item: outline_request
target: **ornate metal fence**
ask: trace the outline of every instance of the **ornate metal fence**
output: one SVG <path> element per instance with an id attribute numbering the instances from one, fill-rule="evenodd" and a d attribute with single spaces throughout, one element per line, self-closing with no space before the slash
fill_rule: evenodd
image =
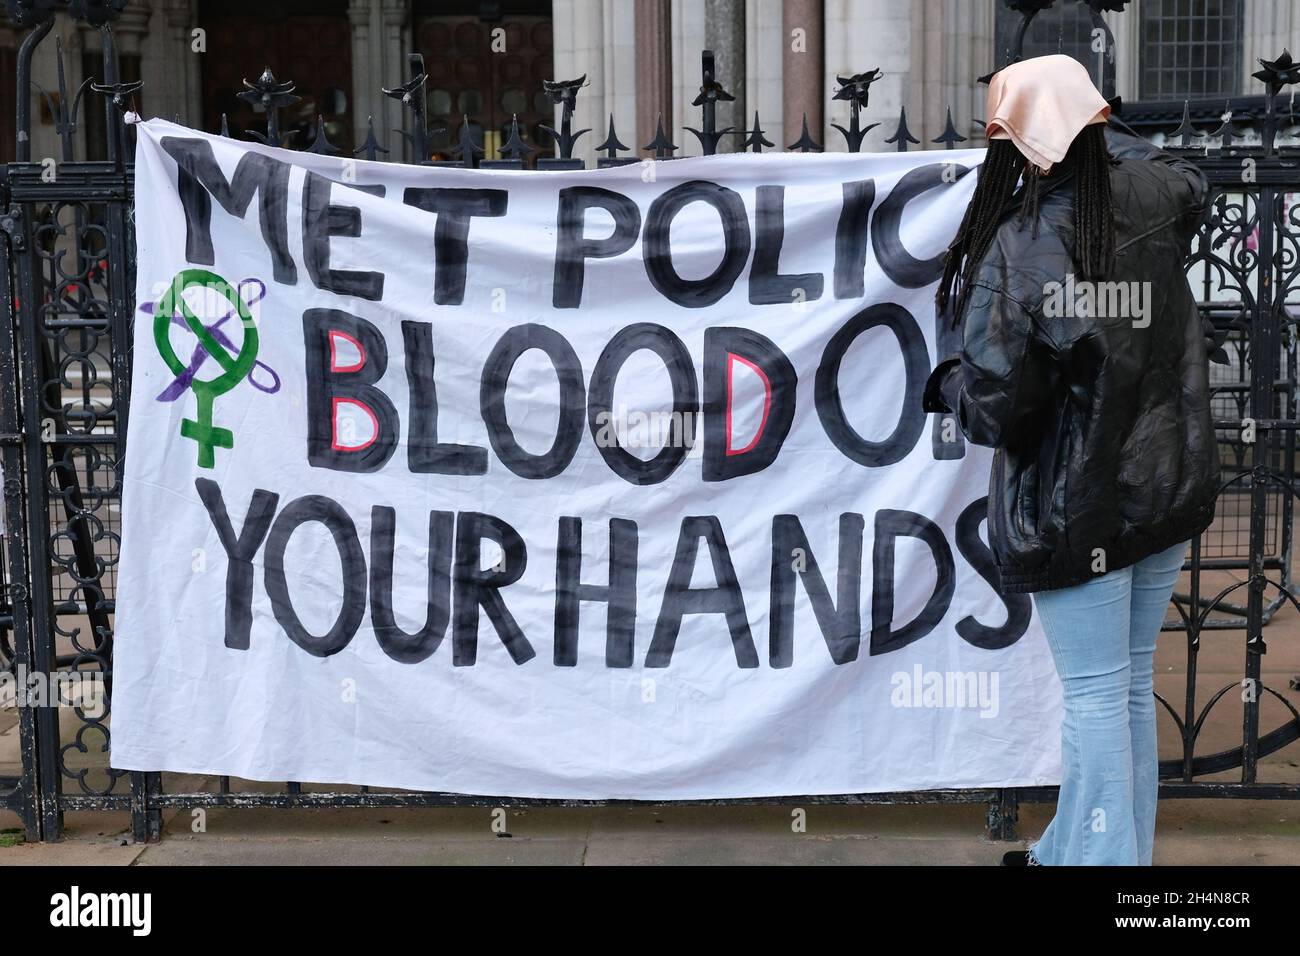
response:
<path id="1" fill-rule="evenodd" d="M 122 463 L 129 402 L 134 283 L 132 131 L 123 119 L 138 85 L 120 83 L 109 21 L 122 3 L 73 2 L 69 12 L 102 31 L 103 81 L 70 93 L 64 81 L 47 102 L 60 136 L 61 156 L 31 156 L 32 60 L 52 29 L 55 2 L 9 0 L 10 18 L 27 31 L 17 57 L 17 161 L 0 170 L 0 445 L 6 533 L 0 565 L 0 667 L 22 679 L 72 673 L 97 675 L 111 694 L 113 623 Z M 1300 149 L 1275 145 L 1282 122 L 1274 101 L 1300 74 L 1285 54 L 1256 73 L 1266 89 L 1259 115 L 1226 117 L 1219 128 L 1199 134 L 1186 116 L 1168 145 L 1198 158 L 1214 186 L 1213 208 L 1188 266 L 1205 315 L 1213 320 L 1233 359 L 1216 387 L 1216 413 L 1225 469 L 1219 518 L 1190 551 L 1188 592 L 1176 596 L 1177 617 L 1166 626 L 1184 634 L 1188 672 L 1182 701 L 1160 700 L 1182 742 L 1182 757 L 1161 763 L 1162 796 L 1300 798 L 1300 785 L 1258 781 L 1258 761 L 1300 738 L 1300 712 L 1264 678 L 1265 624 L 1284 601 L 1300 607 L 1290 589 L 1296 429 L 1297 325 L 1292 302 L 1300 292 L 1300 216 L 1289 191 L 1300 190 Z M 267 791 L 220 779 L 210 787 L 168 774 L 117 771 L 108 765 L 110 718 L 81 700 L 68 707 L 18 707 L 18 773 L 0 777 L 0 806 L 20 813 L 30 839 L 58 839 L 64 810 L 130 810 L 135 839 L 157 839 L 164 809 L 267 806 L 589 805 L 591 801 L 538 800 L 440 793 L 376 792 L 363 788 L 313 790 L 292 782 Z M 422 57 L 410 56 L 408 83 L 384 92 L 407 107 L 404 153 L 412 162 L 521 168 L 580 168 L 572 119 L 582 80 L 546 84 L 560 117 L 547 150 L 526 142 L 515 124 L 496 156 L 486 156 L 462 117 L 451 159 L 431 159 Z M 728 803 L 986 803 L 991 836 L 1010 838 L 1020 800 L 1054 800 L 1055 788 L 769 797 Z M 752 130 L 718 129 L 715 104 L 730 97 L 704 52 L 695 138 L 706 156 L 727 140 L 753 152 L 772 147 L 756 115 Z M 1244 654 L 1243 677 L 1205 696 L 1197 682 L 1198 653 L 1204 640 L 1230 640 Z M 280 134 L 279 113 L 297 97 L 269 68 L 241 94 L 266 116 L 265 143 L 290 146 Z M 842 78 L 835 97 L 850 104 L 850 126 L 836 128 L 850 151 L 859 151 L 874 128 L 859 119 L 879 70 Z M 1219 753 L 1197 752 L 1209 714 L 1239 698 L 1243 702 L 1241 746 Z M 680 151 L 662 129 L 639 153 L 622 144 L 610 120 L 598 165 L 668 160 Z M 78 161 L 74 152 L 80 110 L 94 108 L 105 111 L 106 160 Z M 901 151 L 919 145 L 903 112 L 885 144 Z M 356 154 L 372 161 L 388 154 L 373 130 Z M 950 149 L 963 141 L 949 117 L 945 131 L 931 142 Z M 319 122 L 310 152 L 336 153 Z M 820 151 L 805 121 L 803 135 L 789 150 Z M 1264 730 L 1261 703 L 1268 701 L 1282 720 Z M 1016 0 L 1027 24 L 1043 4 Z M 1252 125 L 1259 141 L 1247 146 L 1238 130 Z"/>

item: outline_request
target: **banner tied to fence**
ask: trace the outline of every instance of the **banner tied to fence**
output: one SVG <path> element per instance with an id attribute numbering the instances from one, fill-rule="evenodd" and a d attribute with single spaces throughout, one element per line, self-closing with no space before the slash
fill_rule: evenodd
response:
<path id="1" fill-rule="evenodd" d="M 921 411 L 921 388 L 935 360 L 956 347 L 932 310 L 941 257 L 970 198 L 982 150 L 863 155 L 724 155 L 584 171 L 534 172 L 377 164 L 244 144 L 155 120 L 136 127 L 138 289 L 117 604 L 111 759 L 116 768 L 550 798 L 689 799 L 1051 784 L 1058 781 L 1060 689 L 1028 595 L 999 596 L 985 521 L 991 452 L 965 444 L 953 421 Z"/>

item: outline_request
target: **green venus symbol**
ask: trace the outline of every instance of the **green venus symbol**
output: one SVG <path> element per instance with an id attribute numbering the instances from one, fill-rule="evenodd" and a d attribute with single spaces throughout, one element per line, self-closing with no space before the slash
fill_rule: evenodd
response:
<path id="1" fill-rule="evenodd" d="M 249 309 L 234 287 L 219 275 L 202 269 L 186 269 L 175 276 L 168 290 L 159 301 L 154 316 L 154 336 L 157 349 L 172 373 L 178 376 L 186 374 L 188 365 L 177 356 L 170 340 L 170 333 L 177 310 L 205 353 L 219 365 L 222 374 L 210 380 L 192 379 L 190 385 L 197 402 L 196 420 L 182 419 L 180 433 L 198 444 L 198 466 L 213 469 L 215 462 L 215 448 L 233 448 L 234 438 L 232 431 L 212 425 L 213 403 L 215 398 L 233 388 L 248 375 L 256 360 L 259 344 L 257 329 Z M 225 299 L 240 317 L 243 333 L 238 355 L 232 356 L 193 312 L 184 298 L 184 292 L 195 287 L 210 289 Z"/>

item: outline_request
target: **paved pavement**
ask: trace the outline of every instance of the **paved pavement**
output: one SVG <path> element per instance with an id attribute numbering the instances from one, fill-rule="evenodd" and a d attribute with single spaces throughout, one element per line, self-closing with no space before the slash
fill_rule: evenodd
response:
<path id="1" fill-rule="evenodd" d="M 993 865 L 1009 845 L 984 840 L 984 805 L 959 806 L 807 807 L 805 832 L 794 832 L 791 807 L 697 807 L 510 810 L 502 821 L 486 808 L 426 810 L 212 810 L 205 817 L 206 832 L 197 832 L 189 810 L 167 815 L 163 842 L 147 846 L 131 844 L 126 814 L 68 813 L 63 843 L 25 846 L 13 832 L 18 818 L 0 811 L 0 865 L 77 863 L 123 865 L 252 863 L 487 863 L 491 864 L 818 863 Z M 1202 799 L 1161 802 L 1155 864 L 1300 864 L 1300 801 L 1247 801 Z M 1300 709 L 1300 692 L 1289 685 L 1300 672 L 1300 615 L 1288 605 L 1266 630 L 1265 683 Z M 1241 631 L 1207 632 L 1198 661 L 1198 697 L 1202 704 L 1218 689 L 1241 681 L 1244 644 Z M 1181 707 L 1186 663 L 1185 637 L 1177 633 L 1163 634 L 1157 656 L 1156 687 L 1174 706 Z M 1229 692 L 1209 716 L 1198 753 L 1218 752 L 1240 744 L 1241 714 L 1240 694 Z M 1294 743 L 1260 763 L 1259 780 L 1267 782 L 1300 782 L 1300 743 Z M 0 775 L 14 772 L 18 751 L 13 709 L 0 711 Z M 1051 817 L 1050 805 L 1023 805 L 1018 830 L 1025 838 L 1038 835 Z M 1279 701 L 1265 697 L 1263 729 L 1280 726 L 1291 716 Z M 1176 756 L 1179 746 L 1167 717 L 1161 716 L 1161 755 Z M 190 779 L 185 785 L 211 785 L 211 781 Z"/>
<path id="2" fill-rule="evenodd" d="M 0 848 L 0 865 L 49 864 L 146 865 L 191 864 L 773 864 L 940 864 L 993 865 L 1010 845 L 983 840 L 983 806 L 915 807 L 807 807 L 807 832 L 793 833 L 791 807 L 542 809 L 508 811 L 503 831 L 490 809 L 398 810 L 220 810 L 207 813 L 206 832 L 192 833 L 189 811 L 169 816 L 163 842 L 148 846 L 131 844 L 125 814 L 68 814 L 66 839 L 61 843 Z M 1179 800 L 1162 803 L 1155 864 L 1300 865 L 1300 803 L 1274 801 Z M 1026 806 L 1021 813 L 1022 830 L 1037 834 L 1049 819 L 1049 806 Z"/>

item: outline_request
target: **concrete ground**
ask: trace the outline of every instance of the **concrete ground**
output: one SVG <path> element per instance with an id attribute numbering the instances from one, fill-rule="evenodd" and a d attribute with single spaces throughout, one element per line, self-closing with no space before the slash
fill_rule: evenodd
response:
<path id="1" fill-rule="evenodd" d="M 632 807 L 508 810 L 503 818 L 488 808 L 438 809 L 211 810 L 200 833 L 189 811 L 168 813 L 161 844 L 132 845 L 126 814 L 73 812 L 66 815 L 66 838 L 59 844 L 25 845 L 16 816 L 0 811 L 0 864 L 105 864 L 109 865 L 409 863 L 574 864 L 994 864 L 1011 844 L 985 841 L 985 804 L 955 806 L 806 807 L 806 830 L 794 832 L 791 807 Z M 1156 865 L 1213 864 L 1259 865 L 1300 864 L 1300 801 L 1162 800 L 1155 854 Z M 1288 604 L 1265 630 L 1264 683 L 1300 710 L 1300 615 Z M 1198 709 L 1219 689 L 1241 682 L 1245 652 L 1241 630 L 1206 632 L 1196 666 Z M 1156 663 L 1156 690 L 1177 709 L 1182 709 L 1187 661 L 1186 637 L 1176 631 L 1161 636 Z M 1234 688 L 1211 711 L 1196 751 L 1201 756 L 1241 745 L 1241 696 Z M 1260 761 L 1260 782 L 1300 784 L 1300 741 Z M 0 709 L 0 775 L 16 773 L 18 753 L 15 711 Z M 1023 804 L 1017 832 L 1026 839 L 1037 837 L 1050 819 L 1052 805 Z M 1291 715 L 1277 699 L 1264 695 L 1262 733 L 1285 724 Z M 1160 714 L 1161 756 L 1175 757 L 1181 752 L 1171 719 Z M 168 791 L 215 789 L 214 779 L 177 778 L 165 777 Z M 1212 594 L 1241 577 L 1227 572 L 1207 576 L 1206 589 Z M 1228 783 L 1241 778 L 1239 771 L 1208 778 Z M 265 789 L 268 785 L 234 782 L 235 789 Z"/>
<path id="2" fill-rule="evenodd" d="M 1006 849 L 1024 844 L 993 843 L 982 838 L 984 806 L 806 807 L 806 833 L 792 832 L 792 807 L 540 809 L 507 811 L 502 829 L 490 809 L 396 810 L 218 810 L 207 813 L 206 832 L 194 834 L 189 810 L 168 815 L 164 840 L 154 845 L 132 844 L 125 814 L 69 813 L 64 842 L 0 847 L 0 866 L 32 864 L 144 865 L 207 864 L 618 864 L 839 864 L 994 865 Z M 1156 865 L 1300 865 L 1300 803 L 1275 801 L 1179 800 L 1162 803 L 1155 857 Z M 1037 835 L 1050 817 L 1050 806 L 1022 806 L 1021 832 Z"/>

